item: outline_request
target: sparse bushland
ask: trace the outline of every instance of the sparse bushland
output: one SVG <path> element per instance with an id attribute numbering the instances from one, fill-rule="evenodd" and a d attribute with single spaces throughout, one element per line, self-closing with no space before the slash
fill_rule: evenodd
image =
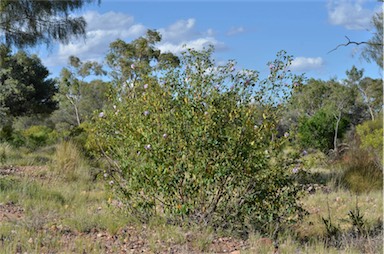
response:
<path id="1" fill-rule="evenodd" d="M 0 230 L 1 244 L 0 253 L 16 253 L 17 249 L 30 253 L 40 253 L 63 252 L 82 253 L 85 249 L 86 253 L 115 253 L 122 250 L 143 251 L 147 253 L 168 253 L 172 250 L 176 253 L 214 253 L 239 249 L 243 253 L 270 253 L 274 250 L 273 241 L 257 231 L 250 234 L 246 240 L 239 239 L 229 231 L 215 230 L 211 227 L 173 225 L 155 214 L 145 225 L 124 211 L 120 203 L 112 198 L 110 192 L 101 180 L 86 182 L 78 178 L 69 181 L 51 174 L 47 167 L 39 167 L 40 174 L 34 171 L 29 171 L 24 175 L 0 175 Z M 303 207 L 310 213 L 302 221 L 295 224 L 287 231 L 281 231 L 278 243 L 280 253 L 382 253 L 382 232 L 383 197 L 382 192 L 377 190 L 356 195 L 340 187 L 327 193 L 320 189 L 302 199 Z M 331 218 L 332 224 L 340 230 L 339 244 L 335 246 L 327 246 L 327 230 L 321 218 Z M 357 215 L 354 220 L 351 212 Z M 328 169 L 320 171 L 326 173 Z M 362 234 L 358 233 L 360 227 Z M 356 208 L 360 209 L 358 214 Z"/>
<path id="2" fill-rule="evenodd" d="M 281 52 L 269 65 L 270 75 L 261 81 L 256 71 L 235 69 L 234 60 L 218 67 L 211 57 L 212 49 L 200 52 L 189 50 L 181 58 L 159 52 L 154 46 L 162 38 L 156 31 L 148 31 L 147 35 L 129 43 L 119 40 L 113 43 L 107 61 L 113 82 L 83 82 L 94 66 L 102 72 L 101 66 L 72 57 L 72 72 L 64 71 L 57 97 L 59 108 L 51 117 L 35 114 L 9 119 L 0 118 L 0 159 L 0 253 L 117 253 L 121 252 L 168 253 L 220 253 L 240 250 L 244 253 L 271 253 L 277 246 L 280 253 L 379 253 L 383 252 L 382 138 L 382 119 L 376 115 L 381 108 L 381 94 L 377 80 L 355 79 L 349 74 L 347 82 L 312 80 L 307 82 L 289 73 L 290 57 Z M 355 97 L 355 85 L 364 92 L 364 98 Z"/>

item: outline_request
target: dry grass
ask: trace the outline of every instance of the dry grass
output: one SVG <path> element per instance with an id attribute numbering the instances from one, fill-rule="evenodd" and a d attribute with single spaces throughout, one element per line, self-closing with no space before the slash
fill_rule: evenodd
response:
<path id="1" fill-rule="evenodd" d="M 0 204 L 10 203 L 17 212 L 19 217 L 1 217 L 2 210 L 0 205 L 0 253 L 15 253 L 19 250 L 28 253 L 118 253 L 124 251 L 131 253 L 139 252 L 150 253 L 218 253 L 241 250 L 241 253 L 272 253 L 274 249 L 272 241 L 256 233 L 250 235 L 245 242 L 240 239 L 234 239 L 208 228 L 194 225 L 188 228 L 177 227 L 155 217 L 147 224 L 142 224 L 118 209 L 118 205 L 111 198 L 102 181 L 90 179 L 91 169 L 77 147 L 70 143 L 63 143 L 57 146 L 50 168 L 42 167 L 36 178 L 36 172 L 27 171 L 23 174 L 7 175 L 0 175 Z M 302 201 L 309 214 L 303 221 L 281 235 L 279 241 L 279 253 L 383 253 L 382 230 L 363 238 L 353 238 L 347 236 L 352 226 L 348 216 L 349 211 L 356 208 L 356 199 L 367 228 L 373 232 L 382 222 L 383 210 L 383 193 L 377 190 L 356 195 L 342 188 L 337 188 L 328 194 L 321 191 L 306 196 Z M 329 214 L 333 223 L 343 231 L 342 244 L 339 248 L 325 246 L 324 241 L 327 232 L 321 218 L 328 218 Z M 320 176 L 327 180 L 336 174 L 325 168 L 317 168 L 315 180 Z"/>
<path id="2" fill-rule="evenodd" d="M 56 151 L 53 156 L 52 169 L 55 174 L 59 177 L 67 181 L 77 181 L 79 180 L 86 181 L 90 180 L 91 174 L 90 169 L 87 162 L 79 148 L 71 141 L 64 141 L 56 145 Z"/>

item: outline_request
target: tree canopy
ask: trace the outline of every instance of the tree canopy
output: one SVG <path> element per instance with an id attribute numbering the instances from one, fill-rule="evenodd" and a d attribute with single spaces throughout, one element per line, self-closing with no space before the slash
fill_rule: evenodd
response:
<path id="1" fill-rule="evenodd" d="M 56 90 L 54 79 L 48 79 L 49 72 L 46 67 L 42 64 L 40 59 L 35 55 L 30 56 L 22 50 L 13 55 L 8 47 L 1 45 L 0 50 L 0 112 L 6 116 L 20 116 L 28 114 L 45 113 L 50 113 L 56 108 L 56 104 L 52 98 Z"/>
<path id="2" fill-rule="evenodd" d="M 78 17 L 70 16 L 70 13 L 81 8 L 88 3 L 94 2 L 96 0 L 69 0 L 65 1 L 49 0 L 40 1 L 36 0 L 1 0 L 0 5 L 0 34 L 2 42 L 8 46 L 12 45 L 18 47 L 34 46 L 41 43 L 49 44 L 53 41 L 57 40 L 66 44 L 73 37 L 85 36 L 86 23 L 83 17 Z"/>
<path id="3" fill-rule="evenodd" d="M 375 32 L 374 32 L 372 37 L 366 44 L 366 45 L 363 50 L 362 55 L 366 60 L 370 62 L 372 60 L 377 63 L 378 67 L 379 65 L 382 70 L 383 68 L 383 12 L 379 12 L 374 15 L 372 19 L 372 22 L 374 26 Z"/>

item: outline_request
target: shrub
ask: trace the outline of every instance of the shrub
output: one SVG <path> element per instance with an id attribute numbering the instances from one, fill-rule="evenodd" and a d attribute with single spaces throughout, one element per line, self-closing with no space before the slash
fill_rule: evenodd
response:
<path id="1" fill-rule="evenodd" d="M 113 108 L 101 112 L 96 119 L 90 138 L 109 161 L 112 167 L 109 173 L 109 183 L 115 192 L 120 194 L 130 212 L 145 220 L 156 214 L 166 217 L 168 221 L 179 224 L 192 222 L 239 230 L 243 230 L 247 225 L 271 233 L 284 224 L 297 218 L 298 213 L 302 211 L 298 202 L 299 192 L 290 176 L 291 172 L 272 158 L 281 151 L 282 144 L 288 141 L 288 134 L 280 138 L 276 136 L 277 116 L 282 106 L 279 102 L 290 90 L 291 86 L 286 84 L 294 78 L 284 71 L 289 64 L 291 58 L 282 53 L 278 55 L 278 59 L 270 64 L 271 73 L 268 79 L 258 82 L 257 72 L 249 70 L 234 71 L 234 61 L 222 66 L 215 66 L 211 58 L 212 48 L 202 52 L 189 50 L 183 55 L 181 68 L 171 69 L 162 74 L 159 82 L 152 81 L 154 77 L 135 81 L 134 86 L 114 95 L 116 99 Z"/>
<path id="2" fill-rule="evenodd" d="M 320 150 L 323 152 L 327 152 L 333 148 L 334 137 L 335 133 L 335 119 L 333 115 L 329 110 L 325 109 L 321 109 L 312 116 L 310 117 L 302 117 L 299 121 L 298 134 L 301 145 L 305 148 L 315 148 Z M 348 119 L 342 118 L 339 125 L 338 138 L 340 138 L 345 131 L 348 125 Z"/>
<path id="3" fill-rule="evenodd" d="M 383 120 L 382 115 L 378 119 L 374 120 L 367 121 L 357 126 L 356 127 L 356 132 L 358 136 L 361 143 L 360 145 L 362 149 L 365 149 L 374 154 L 375 158 L 379 164 L 383 165 Z"/>
<path id="4" fill-rule="evenodd" d="M 44 126 L 37 125 L 33 126 L 32 126 L 25 130 L 21 132 L 23 137 L 24 137 L 25 143 L 26 146 L 32 148 L 40 147 L 49 144 L 53 144 L 56 139 L 57 133 L 48 127 Z"/>

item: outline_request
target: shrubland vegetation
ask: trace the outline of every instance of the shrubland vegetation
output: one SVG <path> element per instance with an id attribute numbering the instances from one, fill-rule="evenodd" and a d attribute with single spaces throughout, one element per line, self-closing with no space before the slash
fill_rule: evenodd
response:
<path id="1" fill-rule="evenodd" d="M 246 253 L 270 253 L 273 248 L 279 248 L 282 253 L 377 253 L 382 251 L 383 124 L 382 113 L 382 81 L 364 76 L 364 71 L 352 66 L 345 80 L 318 80 L 292 75 L 289 68 L 292 57 L 283 51 L 278 53 L 276 59 L 268 63 L 269 76 L 262 78 L 256 70 L 237 70 L 235 60 L 219 66 L 212 57 L 213 48 L 197 51 L 188 48 L 179 56 L 158 51 L 155 45 L 162 40 L 159 32 L 148 30 L 147 35 L 129 43 L 119 40 L 112 43 L 104 66 L 96 62 L 84 62 L 76 56 L 69 57 L 69 63 L 57 79 L 48 79 L 48 72 L 38 57 L 21 51 L 13 53 L 7 45 L 1 45 L 0 102 L 0 222 L 1 253 L 23 252 L 48 253 L 66 249 L 78 253 L 115 253 L 124 249 L 141 250 L 148 252 L 215 252 L 215 246 L 229 242 Z M 7 41 L 22 44 L 22 38 L 11 38 Z M 81 34 L 83 27 L 71 31 Z M 37 42 L 27 38 L 26 44 Z M 43 34 L 35 40 L 44 40 Z"/>

